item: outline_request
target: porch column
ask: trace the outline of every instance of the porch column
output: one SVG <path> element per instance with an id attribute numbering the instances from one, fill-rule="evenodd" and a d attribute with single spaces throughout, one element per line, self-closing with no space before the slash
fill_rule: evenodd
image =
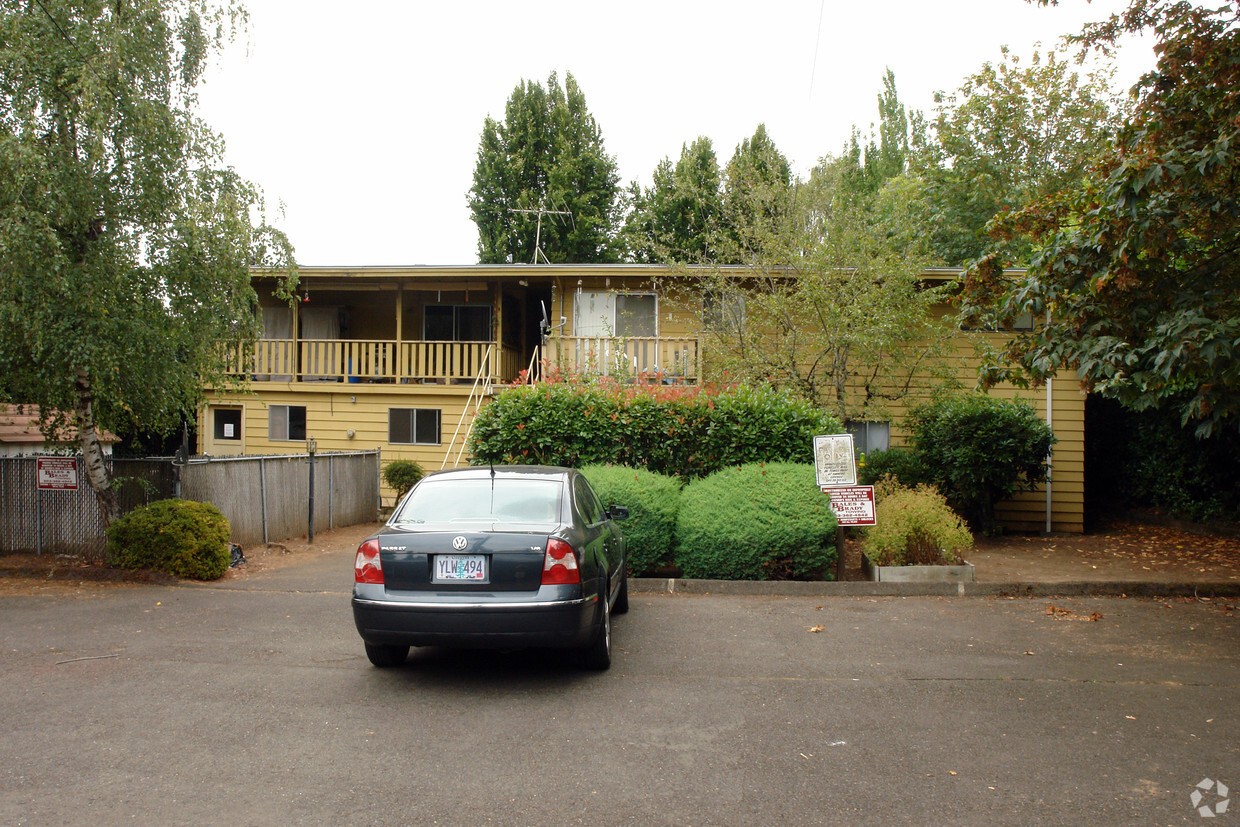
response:
<path id="1" fill-rule="evenodd" d="M 396 301 L 396 355 L 395 359 L 396 375 L 394 380 L 398 385 L 405 375 L 405 366 L 403 356 L 403 309 L 404 283 L 400 282 L 398 286 L 398 291 Z"/>
<path id="2" fill-rule="evenodd" d="M 489 371 L 491 379 L 502 382 L 502 361 L 501 356 L 503 344 L 503 287 L 502 282 L 497 281 L 494 288 L 493 311 L 495 319 L 493 335 L 494 346 L 489 367 Z"/>

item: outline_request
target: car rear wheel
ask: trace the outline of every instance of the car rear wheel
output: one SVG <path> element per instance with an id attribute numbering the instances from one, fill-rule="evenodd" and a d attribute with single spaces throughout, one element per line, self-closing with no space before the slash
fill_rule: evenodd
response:
<path id="1" fill-rule="evenodd" d="M 403 664 L 408 656 L 409 646 L 375 644 L 364 642 L 367 658 L 375 667 L 386 668 L 397 666 Z"/>
<path id="2" fill-rule="evenodd" d="M 609 592 L 605 589 L 600 592 L 601 611 L 602 616 L 593 641 L 581 652 L 582 665 L 588 669 L 603 670 L 609 668 L 611 661 L 611 613 L 607 596 Z"/>

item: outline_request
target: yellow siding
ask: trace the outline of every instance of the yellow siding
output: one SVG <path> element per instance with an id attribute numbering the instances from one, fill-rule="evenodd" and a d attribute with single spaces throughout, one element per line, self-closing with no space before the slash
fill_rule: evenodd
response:
<path id="1" fill-rule="evenodd" d="M 563 316 L 567 322 L 551 336 L 574 336 L 574 296 L 578 290 L 659 293 L 657 333 L 660 339 L 683 339 L 698 355 L 698 307 L 689 292 L 667 290 L 689 274 L 647 265 L 479 265 L 456 267 L 335 269 L 303 267 L 301 292 L 309 291 L 311 306 L 345 308 L 343 338 L 358 340 L 397 340 L 399 309 L 399 338 L 406 343 L 421 338 L 423 307 L 431 303 L 492 304 L 496 317 L 495 338 L 516 342 L 525 336 L 521 320 L 538 318 L 537 291 L 550 289 L 549 316 L 553 329 Z M 285 453 L 305 451 L 305 442 L 269 441 L 267 404 L 306 405 L 307 429 L 321 451 L 381 448 L 384 462 L 399 458 L 414 459 L 429 471 L 438 469 L 448 453 L 455 459 L 461 438 L 451 447 L 452 433 L 465 412 L 470 384 L 252 383 L 253 394 L 211 398 L 243 409 L 241 440 L 215 442 L 206 411 L 199 417 L 200 450 L 206 452 Z M 1052 531 L 1083 531 L 1084 469 L 1084 399 L 1073 376 L 1053 379 L 1051 421 L 1058 440 L 1052 459 Z M 389 445 L 387 409 L 392 407 L 441 409 L 442 442 L 437 446 Z M 1045 530 L 1046 495 L 1044 487 L 1001 505 L 999 514 L 1009 529 Z M 970 334 L 958 336 L 950 367 L 963 387 L 974 387 L 978 360 L 973 339 L 1001 342 L 1004 334 Z M 888 405 L 894 446 L 904 443 L 908 435 L 898 426 L 909 408 L 926 400 L 926 394 Z M 1032 402 L 1041 417 L 1047 418 L 1045 387 L 1021 391 L 1000 386 L 991 393 L 1004 399 L 1018 395 Z M 527 340 L 502 375 L 515 375 L 537 342 Z M 255 274 L 260 293 L 270 297 L 270 282 Z M 953 277 L 953 272 L 927 272 L 931 281 Z M 384 491 L 386 502 L 394 492 Z"/>
<path id="2" fill-rule="evenodd" d="M 210 394 L 208 406 L 223 405 L 243 407 L 241 451 L 251 455 L 305 453 L 305 440 L 271 440 L 268 435 L 269 405 L 289 405 L 306 406 L 306 437 L 315 438 L 317 452 L 381 449 L 383 465 L 395 459 L 415 460 L 428 472 L 438 470 L 445 461 L 452 467 L 470 424 L 472 408 L 466 409 L 471 387 L 461 385 L 346 385 L 325 383 L 322 390 L 309 386 L 257 382 L 252 385 L 253 394 Z M 419 408 L 440 410 L 441 441 L 439 445 L 394 445 L 388 442 L 388 408 Z M 213 453 L 206 411 L 199 416 L 200 451 Z M 391 505 L 396 493 L 384 486 L 382 492 L 384 505 Z M 468 454 L 461 454 L 460 465 L 468 464 Z M 452 437 L 460 426 L 454 443 Z"/>

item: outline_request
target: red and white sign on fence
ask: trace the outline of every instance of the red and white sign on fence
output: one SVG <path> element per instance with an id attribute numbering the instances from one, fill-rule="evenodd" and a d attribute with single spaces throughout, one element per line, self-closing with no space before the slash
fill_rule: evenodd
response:
<path id="1" fill-rule="evenodd" d="M 836 516 L 840 526 L 876 526 L 874 491 L 872 486 L 825 487 L 820 489 L 830 497 L 830 505 Z"/>
<path id="2" fill-rule="evenodd" d="M 77 460 L 72 458 L 37 457 L 37 488 L 43 490 L 78 490 L 78 483 Z"/>

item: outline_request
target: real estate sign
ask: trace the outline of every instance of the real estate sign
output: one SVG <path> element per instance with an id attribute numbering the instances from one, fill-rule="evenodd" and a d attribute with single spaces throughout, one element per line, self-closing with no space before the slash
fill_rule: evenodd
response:
<path id="1" fill-rule="evenodd" d="M 56 490 L 78 490 L 77 460 L 73 458 L 37 457 L 37 489 Z"/>
<path id="2" fill-rule="evenodd" d="M 871 526 L 876 525 L 874 490 L 872 486 L 845 486 L 843 487 L 822 487 L 822 491 L 830 496 L 830 505 L 836 516 L 840 526 Z"/>

